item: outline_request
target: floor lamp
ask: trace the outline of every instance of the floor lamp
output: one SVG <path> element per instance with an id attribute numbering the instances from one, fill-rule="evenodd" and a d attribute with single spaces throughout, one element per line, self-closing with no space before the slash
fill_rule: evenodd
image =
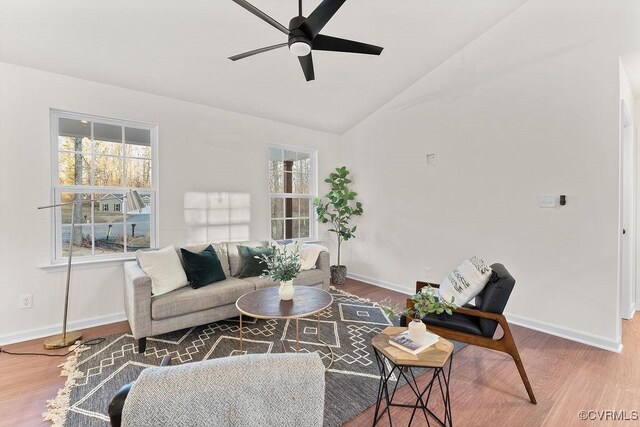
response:
<path id="1" fill-rule="evenodd" d="M 38 207 L 39 210 L 43 209 L 47 209 L 70 205 L 72 206 L 71 217 L 71 226 L 67 267 L 67 271 L 65 293 L 63 323 L 63 328 L 62 333 L 47 338 L 44 343 L 45 349 L 54 349 L 66 347 L 73 344 L 82 337 L 82 333 L 78 331 L 67 332 L 67 319 L 69 298 L 70 280 L 72 262 L 75 222 L 75 214 L 76 204 L 94 202 L 93 198 L 92 200 L 68 202 Z M 125 212 L 133 210 L 140 210 L 146 206 L 137 190 L 129 190 L 122 199 L 116 197 L 100 200 L 108 200 L 112 199 L 123 200 L 126 204 Z"/>

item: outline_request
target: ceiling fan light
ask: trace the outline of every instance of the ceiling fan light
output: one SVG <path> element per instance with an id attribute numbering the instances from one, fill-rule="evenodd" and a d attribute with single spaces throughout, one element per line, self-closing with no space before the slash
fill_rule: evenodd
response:
<path id="1" fill-rule="evenodd" d="M 307 42 L 301 41 L 295 41 L 289 45 L 290 52 L 295 55 L 300 57 L 305 56 L 307 56 L 311 51 L 311 46 Z"/>

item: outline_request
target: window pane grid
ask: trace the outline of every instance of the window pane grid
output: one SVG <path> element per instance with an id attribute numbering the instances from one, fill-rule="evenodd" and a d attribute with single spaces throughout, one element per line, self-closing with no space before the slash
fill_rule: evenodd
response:
<path id="1" fill-rule="evenodd" d="M 52 135 L 60 161 L 53 170 L 56 174 L 54 181 L 54 194 L 56 203 L 61 202 L 63 193 L 70 194 L 94 195 L 93 201 L 84 196 L 80 214 L 76 218 L 74 242 L 70 242 L 70 221 L 64 221 L 65 212 L 56 213 L 56 260 L 66 256 L 70 243 L 80 251 L 76 256 L 124 254 L 145 247 L 150 247 L 155 240 L 154 223 L 152 216 L 154 195 L 152 175 L 151 129 L 129 127 L 134 138 L 146 135 L 146 141 L 131 143 L 142 146 L 142 150 L 130 150 L 125 140 L 125 126 L 121 124 L 111 124 L 77 118 L 75 114 L 54 113 L 52 127 L 57 130 L 58 135 Z M 140 188 L 139 192 L 146 204 L 145 208 L 137 212 L 127 212 L 126 202 L 121 198 L 129 188 Z M 101 202 L 99 198 L 111 193 L 117 195 Z M 65 155 L 67 160 L 64 166 L 61 162 Z M 133 182 L 128 182 L 128 175 L 132 176 Z M 81 173 L 81 178 L 76 178 L 77 171 Z M 83 162 L 76 166 L 76 160 Z"/>
<path id="2" fill-rule="evenodd" d="M 313 158 L 313 153 L 290 148 L 273 147 L 269 148 L 269 175 L 270 197 L 271 233 L 272 239 L 288 239 L 309 238 L 312 234 L 311 222 L 312 214 L 313 183 L 315 182 L 315 174 Z"/>

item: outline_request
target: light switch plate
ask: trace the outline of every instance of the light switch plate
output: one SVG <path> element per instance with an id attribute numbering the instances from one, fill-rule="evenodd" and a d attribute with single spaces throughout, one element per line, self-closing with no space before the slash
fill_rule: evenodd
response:
<path id="1" fill-rule="evenodd" d="M 542 208 L 555 208 L 556 206 L 556 195 L 554 194 L 540 194 L 539 201 L 539 207 Z"/>

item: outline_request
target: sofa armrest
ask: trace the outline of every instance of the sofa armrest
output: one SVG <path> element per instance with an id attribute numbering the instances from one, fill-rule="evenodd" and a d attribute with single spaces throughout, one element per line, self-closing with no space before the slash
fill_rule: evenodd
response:
<path id="1" fill-rule="evenodd" d="M 126 315 L 135 339 L 143 338 L 152 335 L 151 324 L 151 300 L 152 294 L 151 279 L 138 265 L 136 261 L 124 262 L 125 287 L 124 291 Z"/>
<path id="2" fill-rule="evenodd" d="M 323 289 L 328 290 L 330 286 L 330 279 L 331 275 L 330 270 L 330 254 L 326 251 L 322 251 L 319 255 L 316 262 L 316 269 L 322 270 L 324 272 Z"/>

